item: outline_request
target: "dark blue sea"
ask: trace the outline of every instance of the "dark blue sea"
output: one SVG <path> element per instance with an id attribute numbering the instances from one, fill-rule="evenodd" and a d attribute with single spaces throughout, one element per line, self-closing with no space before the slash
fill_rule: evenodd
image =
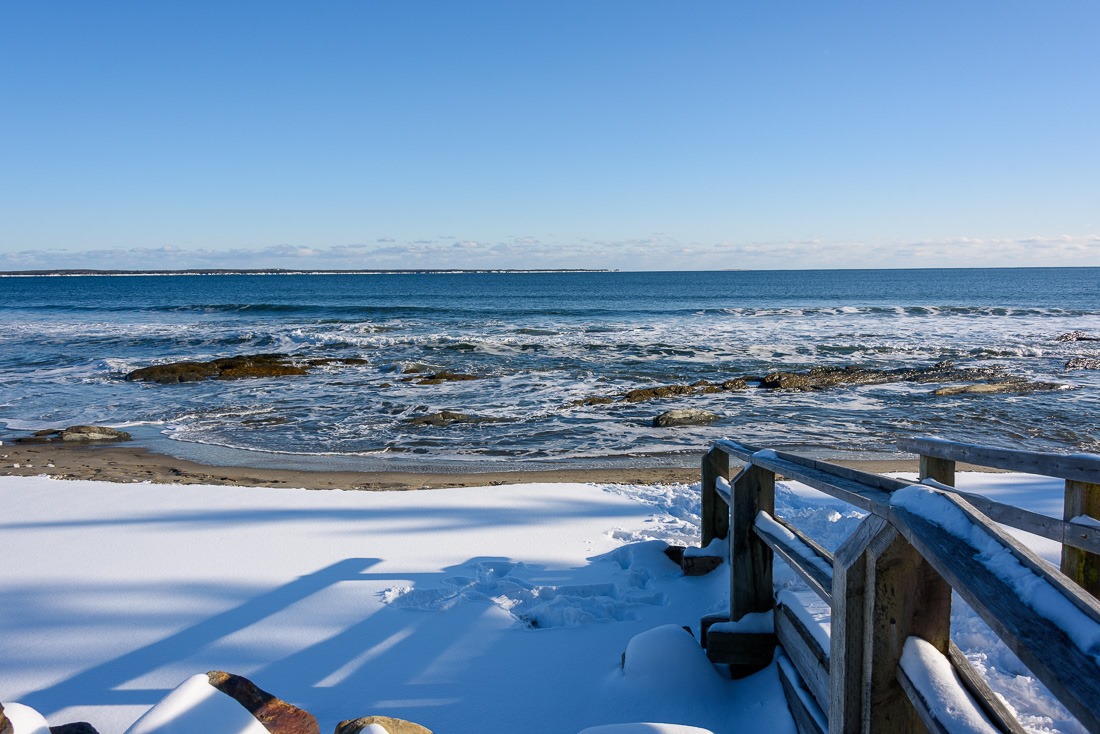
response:
<path id="1" fill-rule="evenodd" d="M 1056 341 L 1058 335 L 1078 330 L 1100 338 L 1100 269 L 1045 269 L 608 273 L 521 273 L 0 277 L 0 431 L 5 439 L 33 430 L 87 422 L 127 427 L 146 445 L 193 458 L 272 466 L 314 463 L 379 469 L 458 465 L 521 468 L 553 463 L 693 463 L 711 440 L 721 437 L 827 455 L 890 455 L 901 437 L 929 435 L 993 445 L 1073 452 L 1100 452 L 1100 370 L 1064 370 L 1070 357 L 1100 357 L 1100 341 Z M 894 383 L 797 392 L 756 389 L 629 403 L 571 405 L 593 395 L 616 398 L 628 390 L 826 366 L 927 367 L 947 359 L 962 367 L 1000 365 L 1011 376 L 1066 385 L 1064 389 L 1016 395 L 934 396 L 935 384 Z M 366 363 L 317 367 L 306 376 L 164 385 L 125 381 L 129 370 L 168 361 L 197 360 L 261 352 L 281 352 L 304 358 L 355 357 Z M 690 406 L 723 416 L 710 426 L 654 428 L 651 420 L 662 411 Z M 411 424 L 410 419 L 445 409 L 500 421 L 433 426 Z M 401 381 L 419 370 L 468 373 L 480 379 L 428 386 Z"/>

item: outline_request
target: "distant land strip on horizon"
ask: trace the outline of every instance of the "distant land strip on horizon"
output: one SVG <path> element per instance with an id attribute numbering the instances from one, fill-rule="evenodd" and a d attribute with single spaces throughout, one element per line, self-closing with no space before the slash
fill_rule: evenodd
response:
<path id="1" fill-rule="evenodd" d="M 322 269 L 246 268 L 231 268 L 227 269 L 130 270 L 117 269 L 68 269 L 13 271 L 0 271 L 0 277 L 38 277 L 51 276 L 55 277 L 76 276 L 163 276 L 186 275 L 351 275 L 384 274 L 411 274 L 524 273 L 569 273 L 618 272 L 610 269 L 585 269 L 581 268 L 543 269 L 519 269 L 497 268 L 462 269 L 451 268 L 431 269 L 356 269 L 352 270 Z"/>

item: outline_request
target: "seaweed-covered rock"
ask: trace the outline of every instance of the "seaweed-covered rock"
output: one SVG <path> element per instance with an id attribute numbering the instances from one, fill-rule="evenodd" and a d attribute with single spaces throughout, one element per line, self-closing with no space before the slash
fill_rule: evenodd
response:
<path id="1" fill-rule="evenodd" d="M 1020 379 L 1013 379 L 996 382 L 949 386 L 934 390 L 932 394 L 938 396 L 948 396 L 968 394 L 989 394 L 1022 393 L 1063 389 L 1068 386 L 1062 384 L 1041 382 L 1030 382 Z"/>
<path id="2" fill-rule="evenodd" d="M 169 384 L 200 381 L 210 379 L 226 379 L 265 378 L 308 374 L 307 368 L 293 362 L 289 356 L 284 354 L 254 354 L 218 359 L 205 362 L 184 361 L 151 366 L 134 370 L 126 375 L 126 380 L 154 382 L 162 384 Z"/>
<path id="3" fill-rule="evenodd" d="M 210 671 L 207 675 L 211 686 L 234 699 L 239 703 L 272 734 L 320 734 L 319 724 L 311 714 L 288 703 L 259 688 L 247 678 L 222 671 Z"/>
<path id="4" fill-rule="evenodd" d="M 1072 331 L 1056 337 L 1055 341 L 1064 342 L 1087 341 L 1100 341 L 1100 336 L 1096 336 L 1090 335 L 1082 331 Z"/>
<path id="5" fill-rule="evenodd" d="M 1067 361 L 1064 369 L 1068 371 L 1075 370 L 1091 370 L 1100 369 L 1100 359 L 1084 357 L 1074 357 Z"/>
<path id="6" fill-rule="evenodd" d="M 445 370 L 418 377 L 403 378 L 402 381 L 407 382 L 412 382 L 417 385 L 435 385 L 447 382 L 467 381 L 480 379 L 475 375 L 456 373 Z"/>
<path id="7" fill-rule="evenodd" d="M 610 404 L 614 402 L 614 399 L 606 396 L 591 396 L 585 398 L 576 400 L 569 403 L 567 407 L 589 406 Z"/>
<path id="8" fill-rule="evenodd" d="M 131 440 L 131 433 L 105 426 L 83 425 L 75 425 L 62 429 L 52 429 L 35 432 L 32 436 L 14 439 L 16 443 L 29 444 L 39 444 L 60 442 L 114 442 Z"/>
<path id="9" fill-rule="evenodd" d="M 1004 375 L 1001 367 L 957 368 L 951 361 L 944 361 L 927 368 L 903 368 L 891 370 L 870 369 L 856 366 L 836 367 L 816 367 L 804 372 L 775 371 L 766 375 L 761 379 L 760 387 L 770 389 L 809 391 L 844 385 L 882 384 L 896 382 L 975 382 L 998 379 Z"/>
<path id="10" fill-rule="evenodd" d="M 458 423 L 481 423 L 504 422 L 509 419 L 504 418 L 472 415 L 448 410 L 443 410 L 435 413 L 409 418 L 405 422 L 411 425 L 426 425 L 438 427 L 444 427 Z"/>
<path id="11" fill-rule="evenodd" d="M 726 380 L 717 384 L 702 379 L 689 385 L 683 384 L 662 385 L 651 387 L 634 389 L 621 394 L 617 398 L 623 402 L 636 403 L 665 398 L 701 394 L 712 394 L 724 391 L 733 391 L 745 389 L 749 386 L 745 379 L 740 377 Z M 614 398 L 603 396 L 592 396 L 570 402 L 566 407 L 573 407 L 609 404 L 615 402 Z"/>
<path id="12" fill-rule="evenodd" d="M 696 390 L 695 386 L 690 385 L 668 385 L 650 388 L 634 389 L 623 394 L 622 398 L 625 402 L 634 403 L 647 401 L 653 399 L 693 394 Z"/>
<path id="13" fill-rule="evenodd" d="M 720 415 L 707 411 L 698 409 L 678 409 L 664 412 L 653 419 L 653 427 L 667 427 L 683 425 L 705 425 L 722 419 Z"/>

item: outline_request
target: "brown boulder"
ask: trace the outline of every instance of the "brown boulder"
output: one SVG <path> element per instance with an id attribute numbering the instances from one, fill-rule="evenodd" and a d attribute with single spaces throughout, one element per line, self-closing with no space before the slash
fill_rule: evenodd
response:
<path id="1" fill-rule="evenodd" d="M 480 416 L 444 410 L 432 414 L 410 418 L 405 421 L 408 425 L 428 425 L 438 427 L 443 427 L 458 423 L 473 423 L 504 422 L 508 419 L 493 417 Z"/>
<path id="2" fill-rule="evenodd" d="M 347 720 L 339 723 L 336 728 L 334 734 L 358 734 L 373 724 L 383 727 L 389 734 L 433 734 L 430 730 L 418 724 L 404 720 L 382 716 L 369 716 L 351 720 Z"/>
<path id="3" fill-rule="evenodd" d="M 568 404 L 568 407 L 590 406 L 610 404 L 614 402 L 613 398 L 602 396 L 592 396 L 585 398 L 576 400 Z"/>
<path id="4" fill-rule="evenodd" d="M 684 425 L 705 425 L 722 419 L 722 417 L 714 413 L 698 409 L 679 409 L 664 412 L 654 418 L 652 423 L 653 427 L 668 427 Z"/>
<path id="5" fill-rule="evenodd" d="M 439 372 L 429 374 L 422 377 L 409 378 L 405 378 L 401 381 L 410 382 L 419 385 L 434 385 L 446 382 L 467 381 L 479 379 L 477 376 L 468 374 L 456 373 L 444 370 Z"/>
<path id="6" fill-rule="evenodd" d="M 669 385 L 650 388 L 634 389 L 623 394 L 622 399 L 627 402 L 633 403 L 642 402 L 654 399 L 691 394 L 696 391 L 696 387 L 689 385 Z"/>
<path id="7" fill-rule="evenodd" d="M 934 382 L 974 382 L 1004 379 L 1001 367 L 957 368 L 948 360 L 926 368 L 904 368 L 889 370 L 874 369 L 855 366 L 837 367 L 815 367 L 803 372 L 775 371 L 761 378 L 760 387 L 768 389 L 809 391 L 824 389 L 841 385 L 862 385 L 907 382 L 925 383 Z"/>
<path id="8" fill-rule="evenodd" d="M 4 709 L 2 704 L 0 704 L 0 734 L 14 734 L 14 728 L 10 721 L 4 713 Z"/>
<path id="9" fill-rule="evenodd" d="M 997 382 L 945 387 L 934 390 L 932 394 L 936 396 L 950 396 L 966 394 L 989 394 L 1024 393 L 1064 389 L 1065 385 L 1055 383 L 1029 382 L 1017 379 Z"/>
<path id="10" fill-rule="evenodd" d="M 1055 340 L 1061 342 L 1090 341 L 1100 341 L 1100 336 L 1093 336 L 1081 331 L 1074 331 L 1057 336 Z"/>
<path id="11" fill-rule="evenodd" d="M 15 439 L 15 443 L 33 444 L 53 443 L 59 441 L 67 442 L 116 441 L 126 441 L 132 438 L 130 433 L 105 426 L 76 425 L 63 429 L 51 429 L 39 431 L 30 436 Z"/>
<path id="12" fill-rule="evenodd" d="M 1066 362 L 1064 369 L 1068 371 L 1085 369 L 1089 370 L 1100 369 L 1100 359 L 1083 357 L 1074 357 Z"/>
<path id="13" fill-rule="evenodd" d="M 134 370 L 127 374 L 125 379 L 132 381 L 143 381 L 169 384 L 198 381 L 210 379 L 233 379 L 277 377 L 308 374 L 308 369 L 293 362 L 287 354 L 255 354 L 224 358 L 203 362 L 184 361 L 151 366 Z"/>
<path id="14" fill-rule="evenodd" d="M 318 722 L 311 714 L 288 703 L 259 688 L 247 678 L 222 671 L 210 671 L 207 675 L 211 685 L 237 701 L 272 734 L 320 734 Z"/>

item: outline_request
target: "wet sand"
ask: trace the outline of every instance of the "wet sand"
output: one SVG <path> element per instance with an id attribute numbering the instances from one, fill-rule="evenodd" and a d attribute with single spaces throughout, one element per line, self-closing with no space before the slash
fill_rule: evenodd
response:
<path id="1" fill-rule="evenodd" d="M 288 487 L 316 489 L 399 490 L 554 482 L 614 483 L 623 484 L 688 483 L 699 481 L 698 469 L 676 467 L 660 468 L 562 469 L 457 473 L 322 471 L 207 465 L 154 452 L 136 445 L 5 444 L 0 447 L 0 475 L 31 476 L 45 475 L 58 478 L 129 482 Z M 837 460 L 833 463 L 876 473 L 918 470 L 914 460 Z M 978 467 L 959 466 L 960 470 L 982 470 Z"/>

